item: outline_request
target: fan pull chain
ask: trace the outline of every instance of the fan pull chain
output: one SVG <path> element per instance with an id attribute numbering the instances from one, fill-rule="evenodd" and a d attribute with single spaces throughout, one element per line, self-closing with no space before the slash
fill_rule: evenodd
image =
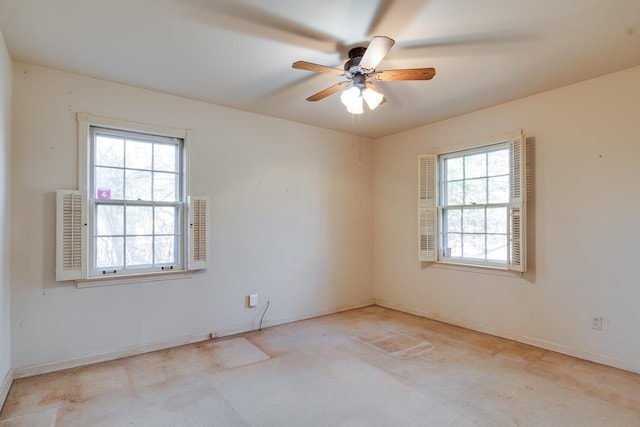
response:
<path id="1" fill-rule="evenodd" d="M 362 166 L 362 155 L 361 140 L 361 136 L 357 134 L 355 130 L 356 128 L 356 115 L 358 122 L 358 128 L 360 128 L 361 115 L 351 114 L 352 142 L 352 147 L 355 147 L 355 141 L 357 138 L 358 146 L 358 163 L 357 161 L 358 166 Z"/>

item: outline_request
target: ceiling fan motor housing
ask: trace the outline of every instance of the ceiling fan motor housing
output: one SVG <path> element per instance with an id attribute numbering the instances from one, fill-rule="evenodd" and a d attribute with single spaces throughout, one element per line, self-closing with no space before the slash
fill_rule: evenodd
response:
<path id="1" fill-rule="evenodd" d="M 346 62 L 344 66 L 344 70 L 346 71 L 353 72 L 350 70 L 354 67 L 358 67 L 363 56 L 367 49 L 366 47 L 354 47 L 348 52 L 348 56 L 350 59 Z"/>

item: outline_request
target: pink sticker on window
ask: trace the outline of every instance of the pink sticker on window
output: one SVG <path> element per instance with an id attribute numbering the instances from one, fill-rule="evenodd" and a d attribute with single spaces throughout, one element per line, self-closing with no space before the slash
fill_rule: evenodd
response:
<path id="1" fill-rule="evenodd" d="M 111 197 L 111 190 L 109 189 L 98 189 L 97 192 L 97 198 L 100 199 L 110 199 Z"/>

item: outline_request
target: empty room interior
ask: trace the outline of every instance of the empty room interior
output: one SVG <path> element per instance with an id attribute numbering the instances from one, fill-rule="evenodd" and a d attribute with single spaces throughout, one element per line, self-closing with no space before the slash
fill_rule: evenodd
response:
<path id="1" fill-rule="evenodd" d="M 405 0 L 260 1 L 256 0 L 0 0 L 0 427 L 17 426 L 636 426 L 640 425 L 640 166 L 640 2 L 636 0 Z"/>

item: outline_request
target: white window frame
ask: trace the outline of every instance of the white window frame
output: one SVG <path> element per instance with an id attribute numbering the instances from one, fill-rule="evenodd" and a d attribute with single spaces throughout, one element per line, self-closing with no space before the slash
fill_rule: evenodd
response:
<path id="1" fill-rule="evenodd" d="M 133 122 L 78 113 L 78 190 L 59 190 L 57 198 L 57 240 L 56 281 L 77 280 L 79 288 L 84 283 L 95 287 L 95 282 L 108 280 L 109 284 L 135 279 L 148 280 L 149 277 L 168 276 L 207 268 L 209 263 L 208 241 L 209 201 L 208 197 L 194 196 L 190 195 L 190 131 L 186 129 L 179 129 Z M 90 188 L 92 171 L 90 157 L 91 127 L 96 127 L 129 132 L 157 135 L 169 138 L 177 138 L 182 140 L 182 204 L 181 261 L 178 268 L 168 269 L 157 268 L 138 271 L 126 270 L 97 275 L 90 267 L 92 263 L 92 244 L 94 227 L 92 223 L 93 215 L 88 215 L 95 204 L 89 195 L 94 191 Z"/>
<path id="2" fill-rule="evenodd" d="M 439 162 L 442 157 L 455 151 L 445 151 L 433 154 L 420 155 L 418 166 L 419 171 L 418 200 L 418 238 L 419 260 L 425 262 L 432 262 L 444 264 L 491 268 L 526 272 L 526 213 L 527 177 L 526 140 L 522 131 L 518 130 L 509 134 L 488 139 L 479 144 L 463 147 L 456 151 L 465 151 L 477 148 L 481 150 L 488 149 L 502 143 L 508 144 L 510 161 L 509 174 L 509 202 L 507 203 L 508 221 L 507 239 L 508 243 L 508 256 L 505 264 L 499 263 L 462 260 L 446 257 L 439 238 L 442 224 L 442 210 L 440 194 L 442 190 L 442 185 L 440 181 L 440 167 Z"/>

